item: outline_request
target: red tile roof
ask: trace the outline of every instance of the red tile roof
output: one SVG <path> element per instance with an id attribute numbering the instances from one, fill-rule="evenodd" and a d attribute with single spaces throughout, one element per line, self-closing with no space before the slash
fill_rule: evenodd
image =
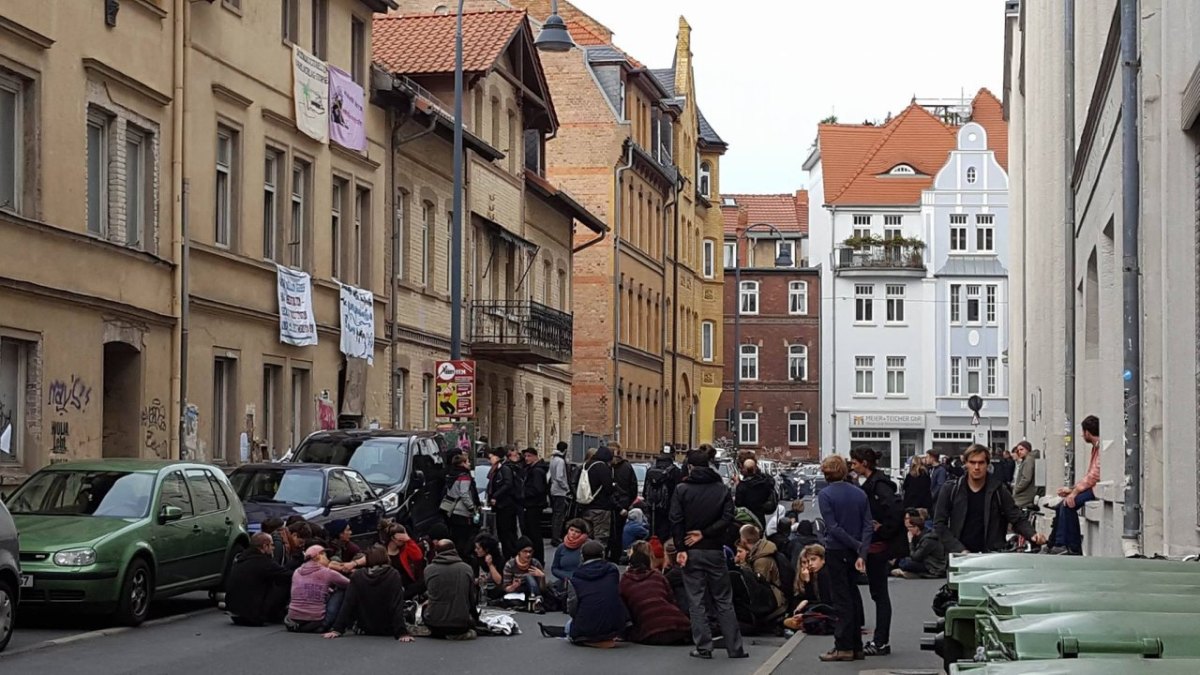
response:
<path id="1" fill-rule="evenodd" d="M 417 14 L 413 15 L 376 15 L 373 20 L 373 60 L 380 63 L 392 72 L 412 75 L 454 72 L 456 15 Z M 463 14 L 464 55 L 463 65 L 466 72 L 487 71 L 493 66 L 526 18 L 523 10 L 467 12 Z"/>
<path id="2" fill-rule="evenodd" d="M 994 153 L 999 164 L 1007 173 L 1008 145 L 1008 125 L 1003 116 L 1003 107 L 1001 102 L 988 88 L 982 88 L 977 94 L 972 103 L 972 120 L 984 127 L 988 138 L 988 146 Z"/>
<path id="3" fill-rule="evenodd" d="M 610 40 L 590 30 L 589 27 L 582 22 L 575 20 L 566 22 L 567 28 L 572 38 L 578 46 L 601 46 L 609 44 Z"/>
<path id="4" fill-rule="evenodd" d="M 736 234 L 739 223 L 738 212 L 744 210 L 746 214 L 746 224 L 769 223 L 784 232 L 808 233 L 808 194 L 806 190 L 799 190 L 794 194 L 721 194 L 723 200 L 733 199 L 737 206 L 722 206 L 722 213 L 726 233 Z"/>

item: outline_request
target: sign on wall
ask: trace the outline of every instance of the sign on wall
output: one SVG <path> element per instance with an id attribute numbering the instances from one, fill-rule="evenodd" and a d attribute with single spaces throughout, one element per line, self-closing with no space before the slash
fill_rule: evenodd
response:
<path id="1" fill-rule="evenodd" d="M 278 295 L 280 322 L 280 342 L 296 346 L 313 346 L 318 344 L 315 320 L 312 308 L 311 279 L 307 273 L 277 265 Z"/>
<path id="2" fill-rule="evenodd" d="M 878 413 L 880 414 L 857 414 L 851 415 L 850 427 L 880 428 L 924 428 L 926 420 L 924 414 Z"/>
<path id="3" fill-rule="evenodd" d="M 465 418 L 474 416 L 475 382 L 475 362 L 471 360 L 436 361 L 435 373 L 436 395 L 436 417 L 441 418 Z"/>
<path id="4" fill-rule="evenodd" d="M 327 142 L 329 131 L 329 72 L 326 64 L 315 56 L 293 44 L 294 80 L 294 105 L 297 128 L 310 137 L 323 143 Z"/>
<path id="5" fill-rule="evenodd" d="M 344 284 L 340 288 L 340 314 L 341 328 L 340 349 L 347 357 L 364 359 L 373 366 L 374 336 L 374 323 L 373 292 Z"/>
<path id="6" fill-rule="evenodd" d="M 329 123 L 330 139 L 342 146 L 359 152 L 366 150 L 366 139 L 364 121 L 365 97 L 363 88 L 346 72 L 333 66 L 328 66 L 329 86 Z"/>

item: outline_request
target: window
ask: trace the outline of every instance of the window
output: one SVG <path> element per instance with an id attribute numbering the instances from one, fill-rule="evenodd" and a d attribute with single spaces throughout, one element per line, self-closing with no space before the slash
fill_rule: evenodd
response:
<path id="1" fill-rule="evenodd" d="M 407 429 L 407 390 L 408 370 L 398 370 L 394 376 L 394 394 L 393 429 Z"/>
<path id="2" fill-rule="evenodd" d="M 902 215 L 884 215 L 884 224 L 885 228 L 900 228 L 902 221 Z"/>
<path id="3" fill-rule="evenodd" d="M 749 344 L 744 344 L 739 347 L 740 359 L 739 366 L 741 379 L 752 381 L 758 379 L 758 363 L 759 351 L 757 345 Z"/>
<path id="4" fill-rule="evenodd" d="M 428 374 L 423 376 L 422 383 L 421 417 L 422 423 L 422 429 L 428 429 L 432 428 L 433 412 L 432 408 L 433 404 L 433 376 Z"/>
<path id="5" fill-rule="evenodd" d="M 283 366 L 272 364 L 265 364 L 263 368 L 261 422 L 261 438 L 266 447 L 267 455 L 264 459 L 274 459 L 282 456 L 280 441 L 280 421 L 283 378 Z"/>
<path id="6" fill-rule="evenodd" d="M 783 267 L 796 267 L 795 245 L 795 241 L 789 241 L 781 240 L 776 242 L 776 257 L 775 266 L 780 266 L 780 260 L 786 252 L 786 260 L 787 264 Z"/>
<path id="7" fill-rule="evenodd" d="M 981 359 L 978 357 L 967 357 L 966 361 L 967 375 L 967 395 L 977 395 L 981 393 Z"/>
<path id="8" fill-rule="evenodd" d="M 403 190 L 398 190 L 396 196 L 394 219 L 395 219 L 397 249 L 394 256 L 395 275 L 400 279 L 405 279 L 407 256 L 409 249 L 407 225 L 409 220 L 409 193 Z"/>
<path id="9" fill-rule="evenodd" d="M 806 446 L 808 443 L 808 417 L 807 412 L 799 411 L 788 413 L 788 444 L 791 446 Z"/>
<path id="10" fill-rule="evenodd" d="M 889 173 L 890 175 L 911 176 L 916 175 L 914 168 L 906 164 L 901 164 L 892 168 Z"/>
<path id="11" fill-rule="evenodd" d="M 100 236 L 108 236 L 109 205 L 109 139 L 110 119 L 103 113 L 93 109 L 88 111 L 87 122 L 87 222 L 88 232 Z"/>
<path id="12" fill-rule="evenodd" d="M 905 369 L 906 357 L 902 356 L 888 356 L 886 359 L 887 393 L 890 396 L 902 396 L 906 394 L 906 376 Z"/>
<path id="13" fill-rule="evenodd" d="M 808 315 L 808 284 L 804 281 L 791 281 L 788 288 L 789 306 L 789 314 L 796 315 Z"/>
<path id="14" fill-rule="evenodd" d="M 331 275 L 334 279 L 350 281 L 344 275 L 342 212 L 343 214 L 345 196 L 348 188 L 347 181 L 340 179 L 334 179 L 332 186 L 331 213 L 331 252 L 332 260 Z"/>
<path id="15" fill-rule="evenodd" d="M 871 225 L 872 215 L 858 214 L 853 216 L 853 226 L 856 228 L 865 228 L 869 229 Z"/>
<path id="16" fill-rule="evenodd" d="M 968 184 L 974 184 L 977 180 L 977 172 L 975 167 L 968 167 L 966 174 L 966 180 Z"/>
<path id="17" fill-rule="evenodd" d="M 800 382 L 808 380 L 808 355 L 807 346 L 802 344 L 793 344 L 788 346 L 788 374 L 790 380 Z"/>
<path id="18" fill-rule="evenodd" d="M 617 116 L 619 121 L 626 121 L 626 84 L 623 78 L 619 81 L 618 92 Z"/>
<path id="19" fill-rule="evenodd" d="M 886 287 L 886 319 L 888 323 L 901 324 L 905 322 L 905 298 L 906 286 L 902 284 L 888 284 Z"/>
<path id="20" fill-rule="evenodd" d="M 737 243 L 726 241 L 723 246 L 723 267 L 726 269 L 731 269 L 736 266 L 737 254 Z"/>
<path id="21" fill-rule="evenodd" d="M 703 361 L 710 362 L 714 360 L 714 323 L 710 321 L 704 321 L 701 325 L 701 355 Z"/>
<path id="22" fill-rule="evenodd" d="M 328 0 L 312 0 L 312 53 L 318 58 L 324 60 L 328 58 L 327 44 L 328 40 Z"/>
<path id="23" fill-rule="evenodd" d="M 884 240 L 887 241 L 894 240 L 902 238 L 902 233 L 901 229 L 897 228 L 884 228 Z"/>
<path id="24" fill-rule="evenodd" d="M 310 370 L 293 367 L 291 373 L 291 405 L 290 428 L 291 432 L 290 447 L 295 449 L 306 435 L 311 427 L 312 400 Z"/>
<path id="25" fill-rule="evenodd" d="M 968 251 L 967 240 L 966 214 L 950 214 L 950 252 L 964 252 Z"/>
<path id="26" fill-rule="evenodd" d="M 228 247 L 232 245 L 235 213 L 234 206 L 234 192 L 237 188 L 235 169 L 237 132 L 223 126 L 218 126 L 216 152 L 215 201 L 215 243 L 219 246 Z"/>
<path id="27" fill-rule="evenodd" d="M 148 225 L 153 222 L 153 183 L 149 176 L 154 169 L 153 140 L 150 134 L 131 125 L 126 125 L 125 160 L 125 244 L 130 247 L 139 247 L 148 233 Z"/>
<path id="28" fill-rule="evenodd" d="M 997 324 L 997 295 L 998 289 L 997 285 L 990 284 L 986 286 L 985 305 L 985 319 L 988 324 Z"/>
<path id="29" fill-rule="evenodd" d="M 280 237 L 279 214 L 279 196 L 281 179 L 282 157 L 278 151 L 267 149 L 264 164 L 263 217 L 263 257 L 268 260 L 278 260 L 278 252 L 277 248 Z"/>
<path id="30" fill-rule="evenodd" d="M 950 362 L 950 395 L 961 395 L 961 357 L 951 357 Z"/>
<path id="31" fill-rule="evenodd" d="M 859 284 L 855 286 L 855 306 L 856 310 L 855 319 L 856 323 L 873 323 L 873 292 L 874 286 L 871 284 Z"/>
<path id="32" fill-rule="evenodd" d="M 491 98 L 491 142 L 494 147 L 501 148 L 500 141 L 501 128 L 500 125 L 500 102 L 498 98 Z"/>
<path id="33" fill-rule="evenodd" d="M 517 124 L 517 115 L 510 109 L 507 116 L 507 137 L 508 143 L 506 152 L 507 156 L 508 170 L 511 173 L 516 173 L 518 164 L 519 154 Z M 523 136 L 520 136 L 520 142 L 523 143 Z"/>
<path id="34" fill-rule="evenodd" d="M 425 201 L 422 205 L 421 233 L 422 249 L 421 257 L 422 261 L 420 281 L 422 285 L 428 287 L 429 283 L 429 269 L 432 263 L 432 239 L 434 210 L 434 206 L 431 202 Z"/>
<path id="35" fill-rule="evenodd" d="M 950 323 L 957 324 L 961 323 L 960 296 L 961 284 L 951 284 L 949 287 L 949 305 Z"/>
<path id="36" fill-rule="evenodd" d="M 978 214 L 976 218 L 977 252 L 994 252 L 994 216 L 991 214 Z"/>
<path id="37" fill-rule="evenodd" d="M 715 274 L 715 242 L 709 239 L 703 240 L 703 263 L 702 268 L 704 277 L 710 279 L 714 278 Z"/>
<path id="38" fill-rule="evenodd" d="M 23 151 L 26 135 L 23 114 L 25 87 L 22 81 L 10 75 L 4 71 L 0 71 L 0 209 L 20 212 L 23 189 L 22 169 L 24 160 Z M 89 142 L 91 137 L 89 128 Z"/>
<path id="39" fill-rule="evenodd" d="M 360 288 L 370 288 L 371 276 L 371 260 L 370 256 L 371 248 L 370 220 L 371 210 L 371 191 L 363 187 L 357 187 L 355 195 L 354 226 L 350 253 L 354 259 L 354 267 L 351 271 L 355 282 Z"/>
<path id="40" fill-rule="evenodd" d="M 711 197 L 711 164 L 706 161 L 700 163 L 698 183 L 698 189 L 701 195 L 707 198 Z"/>
<path id="41" fill-rule="evenodd" d="M 988 357 L 986 364 L 986 395 L 994 397 L 997 393 L 997 357 Z"/>
<path id="42" fill-rule="evenodd" d="M 872 235 L 870 227 L 855 227 L 853 230 L 853 237 L 857 239 L 870 239 Z M 866 244 L 858 246 L 858 250 L 865 250 L 869 247 Z"/>
<path id="43" fill-rule="evenodd" d="M 449 251 L 453 228 L 453 213 L 448 210 L 446 218 L 446 224 L 445 239 L 447 254 Z M 449 255 L 447 255 L 447 264 L 444 265 L 445 274 L 444 281 L 447 294 L 451 292 L 452 276 L 452 268 L 448 261 Z M 528 285 L 530 292 L 530 296 L 532 299 L 532 279 L 530 279 Z"/>
<path id="44" fill-rule="evenodd" d="M 356 16 L 351 18 L 351 71 L 352 79 L 357 83 L 365 86 L 365 77 L 367 64 L 366 23 Z"/>
<path id="45" fill-rule="evenodd" d="M 859 396 L 872 396 L 874 393 L 874 356 L 855 356 L 855 394 Z"/>
<path id="46" fill-rule="evenodd" d="M 299 0 L 281 0 L 281 34 L 284 41 L 290 43 L 297 43 L 299 35 Z"/>
<path id="47" fill-rule="evenodd" d="M 753 411 L 744 411 L 740 413 L 739 430 L 739 445 L 747 445 L 754 446 L 758 445 L 758 435 L 759 426 L 758 413 Z"/>
<path id="48" fill-rule="evenodd" d="M 174 471 L 164 477 L 160 490 L 160 505 L 175 507 L 181 510 L 183 517 L 192 517 L 194 513 L 191 499 L 183 475 L 180 471 Z"/>
<path id="49" fill-rule="evenodd" d="M 739 313 L 746 315 L 754 315 L 758 314 L 759 308 L 759 283 L 756 281 L 742 281 L 740 287 L 740 296 Z"/>
<path id="50" fill-rule="evenodd" d="M 29 357 L 34 353 L 35 343 L 4 337 L 0 337 L 0 434 L 7 433 L 9 438 L 8 447 L 0 450 L 0 462 L 21 462 L 26 422 L 25 418 L 26 400 L 29 385 L 28 370 Z"/>
<path id="51" fill-rule="evenodd" d="M 200 515 L 214 513 L 221 510 L 216 493 L 206 471 L 199 469 L 188 469 L 186 474 L 189 491 L 194 502 L 195 514 Z"/>
<path id="52" fill-rule="evenodd" d="M 308 163 L 297 159 L 293 164 L 292 179 L 291 222 L 290 259 L 291 265 L 296 268 L 304 268 L 307 262 L 305 249 L 307 234 L 308 206 L 307 201 L 310 167 Z"/>
<path id="53" fill-rule="evenodd" d="M 217 358 L 214 362 L 212 418 L 213 423 L 211 444 L 213 460 L 224 460 L 228 458 L 231 447 L 231 437 L 234 427 L 232 407 L 236 396 L 235 381 L 235 360 L 226 358 Z"/>
<path id="54" fill-rule="evenodd" d="M 966 318 L 968 324 L 978 324 L 980 321 L 980 286 L 975 284 L 968 284 L 966 287 Z"/>
<path id="55" fill-rule="evenodd" d="M 328 502 L 341 501 L 347 503 L 353 503 L 353 493 L 347 480 L 344 472 L 340 471 L 331 472 L 328 478 L 327 496 Z"/>

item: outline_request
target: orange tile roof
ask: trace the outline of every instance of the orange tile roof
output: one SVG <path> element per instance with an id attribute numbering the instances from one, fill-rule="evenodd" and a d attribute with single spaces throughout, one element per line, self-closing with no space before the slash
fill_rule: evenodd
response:
<path id="1" fill-rule="evenodd" d="M 721 209 L 724 233 L 728 235 L 737 235 L 739 220 L 739 209 L 735 206 L 726 206 L 722 205 Z"/>
<path id="2" fill-rule="evenodd" d="M 736 233 L 738 226 L 738 210 L 745 210 L 748 224 L 769 223 L 784 232 L 799 233 L 808 233 L 808 194 L 806 190 L 800 190 L 793 194 L 722 194 L 722 200 L 733 199 L 737 207 L 723 206 L 722 213 L 726 233 Z"/>
<path id="3" fill-rule="evenodd" d="M 375 15 L 373 22 L 373 60 L 380 63 L 392 72 L 406 74 L 453 73 L 455 66 L 455 15 L 416 14 L 412 15 Z M 464 56 L 463 60 L 464 72 L 476 72 L 487 71 L 493 66 L 525 19 L 526 13 L 522 9 L 463 13 Z"/>
<path id="4" fill-rule="evenodd" d="M 1003 116 L 1003 107 L 1001 102 L 988 88 L 981 88 L 973 100 L 972 105 L 972 120 L 984 127 L 988 138 L 988 146 L 995 154 L 997 161 L 1006 172 L 1008 171 L 1008 125 Z"/>
<path id="5" fill-rule="evenodd" d="M 572 38 L 578 46 L 601 46 L 609 44 L 609 41 L 602 36 L 590 30 L 588 26 L 578 20 L 566 21 L 567 28 Z"/>

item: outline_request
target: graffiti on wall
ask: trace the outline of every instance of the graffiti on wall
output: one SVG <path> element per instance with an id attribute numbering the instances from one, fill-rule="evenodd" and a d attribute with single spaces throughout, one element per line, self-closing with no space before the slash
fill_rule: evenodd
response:
<path id="1" fill-rule="evenodd" d="M 198 434 L 199 412 L 198 406 L 190 403 L 186 405 L 183 418 L 184 430 L 184 442 L 180 450 L 180 459 L 184 460 L 199 459 L 197 451 L 198 449 Z"/>
<path id="2" fill-rule="evenodd" d="M 167 436 L 168 418 L 166 409 L 160 398 L 153 398 L 151 403 L 143 408 L 141 412 L 141 424 L 144 429 L 145 446 L 160 458 L 169 458 L 170 450 Z"/>
<path id="3" fill-rule="evenodd" d="M 52 444 L 51 449 L 51 454 L 68 454 L 69 427 L 69 423 L 64 421 L 56 421 L 51 423 Z"/>
<path id="4" fill-rule="evenodd" d="M 53 380 L 48 387 L 48 403 L 60 416 L 72 411 L 79 412 L 86 412 L 91 396 L 92 390 L 83 379 L 73 373 L 68 381 L 60 380 Z"/>

